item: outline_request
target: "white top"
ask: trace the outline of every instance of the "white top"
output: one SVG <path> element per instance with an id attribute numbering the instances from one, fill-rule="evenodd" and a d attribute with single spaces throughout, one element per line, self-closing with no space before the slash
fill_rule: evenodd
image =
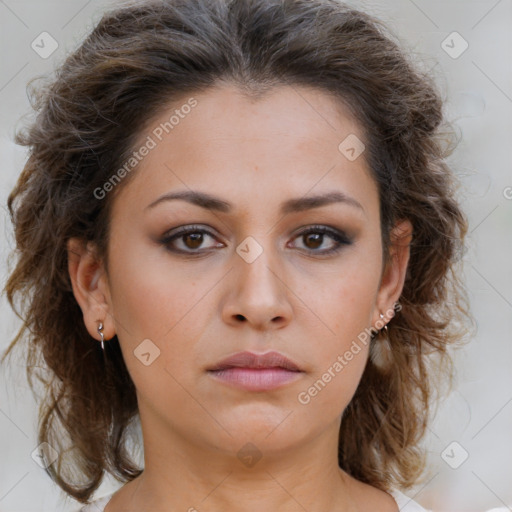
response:
<path id="1" fill-rule="evenodd" d="M 390 493 L 395 500 L 399 508 L 400 512 L 430 512 L 428 511 L 413 500 L 397 490 L 392 490 Z"/>
<path id="2" fill-rule="evenodd" d="M 429 512 L 414 501 L 397 490 L 390 491 L 390 493 L 397 503 L 400 512 Z M 108 502 L 116 491 L 111 493 L 94 501 L 89 504 L 84 506 L 75 512 L 103 512 Z"/>

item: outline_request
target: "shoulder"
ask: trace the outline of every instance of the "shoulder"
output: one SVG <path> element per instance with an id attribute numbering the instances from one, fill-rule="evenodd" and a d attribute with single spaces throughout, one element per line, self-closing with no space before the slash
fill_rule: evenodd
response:
<path id="1" fill-rule="evenodd" d="M 399 491 L 397 490 L 391 490 L 389 493 L 395 500 L 399 508 L 400 512 L 430 512 L 421 506 L 412 499 L 408 497 Z"/>
<path id="2" fill-rule="evenodd" d="M 103 512 L 107 504 L 113 496 L 114 492 L 97 499 L 75 511 L 76 512 Z"/>
<path id="3" fill-rule="evenodd" d="M 412 499 L 405 495 L 400 491 L 396 489 L 392 489 L 387 492 L 353 479 L 353 494 L 359 501 L 359 503 L 364 504 L 366 508 L 373 510 L 378 510 L 382 512 L 395 512 L 398 510 L 401 512 L 430 512 L 422 507 Z"/>
<path id="4" fill-rule="evenodd" d="M 400 512 L 402 512 L 401 505 L 396 499 L 396 496 L 391 492 L 386 492 L 371 485 L 360 481 L 351 476 L 344 475 L 346 483 L 349 483 L 350 494 L 356 505 L 362 510 L 377 510 L 380 512 L 397 512 L 400 508 Z M 403 512 L 416 512 L 414 509 L 403 509 Z"/>

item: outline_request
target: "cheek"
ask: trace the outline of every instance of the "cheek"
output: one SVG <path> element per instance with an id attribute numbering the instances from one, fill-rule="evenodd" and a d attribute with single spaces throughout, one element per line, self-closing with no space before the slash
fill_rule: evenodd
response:
<path id="1" fill-rule="evenodd" d="M 348 338 L 354 338 L 366 327 L 370 326 L 371 319 L 377 291 L 377 282 L 361 272 L 360 274 L 354 273 L 341 281 L 335 286 L 331 288 L 329 306 L 329 312 L 333 320 L 333 329 L 337 336 L 346 343 Z"/>
<path id="2" fill-rule="evenodd" d="M 315 374 L 310 382 L 299 391 L 297 398 L 298 403 L 311 413 L 315 412 L 319 414 L 326 415 L 332 420 L 340 416 L 351 400 L 358 386 L 367 361 L 368 353 L 368 346 L 361 343 L 354 343 L 347 348 L 332 356 L 329 361 L 319 372 Z"/>
<path id="3" fill-rule="evenodd" d="M 354 251 L 327 273 L 311 275 L 305 278 L 303 273 L 300 277 L 300 295 L 306 307 L 313 313 L 306 317 L 316 324 L 320 318 L 318 333 L 326 336 L 330 350 L 340 350 L 367 327 L 370 327 L 379 285 L 380 269 L 377 257 L 366 257 L 359 251 Z"/>
<path id="4" fill-rule="evenodd" d="M 368 358 L 371 335 L 369 328 L 369 323 L 371 300 L 370 295 L 362 294 L 357 298 L 344 296 L 345 301 L 340 299 L 337 303 L 341 306 L 335 325 L 337 335 L 324 338 L 322 342 L 316 345 L 316 349 L 310 356 L 315 362 L 315 368 L 306 384 L 302 386 L 297 396 L 298 403 L 315 416 L 320 415 L 326 420 L 334 421 L 341 415 L 351 400 L 360 382 Z"/>
<path id="5" fill-rule="evenodd" d="M 362 258 L 355 258 L 343 268 L 343 276 L 326 280 L 321 293 L 309 293 L 309 302 L 329 329 L 321 329 L 329 335 L 316 337 L 318 341 L 311 356 L 315 363 L 315 370 L 309 386 L 301 389 L 303 394 L 298 397 L 298 402 L 320 412 L 334 415 L 341 414 L 352 398 L 356 390 L 367 362 L 371 337 L 370 329 L 378 284 L 380 267 L 378 267 L 377 257 L 370 257 L 366 261 Z"/>
<path id="6" fill-rule="evenodd" d="M 119 243 L 111 252 L 112 261 L 110 279 L 116 331 L 126 365 L 138 391 L 148 399 L 156 392 L 161 398 L 173 396 L 173 407 L 183 399 L 186 406 L 187 396 L 177 383 L 190 380 L 190 364 L 185 363 L 196 360 L 193 339 L 200 336 L 202 327 L 197 318 L 207 318 L 204 307 L 212 307 L 211 298 L 206 295 L 209 288 L 195 282 L 191 272 L 170 264 L 169 259 L 158 251 L 144 251 L 133 244 L 129 250 L 123 250 Z M 166 390 L 162 396 L 158 390 Z"/>
<path id="7" fill-rule="evenodd" d="M 116 264 L 112 265 L 111 278 L 112 300 L 115 319 L 118 325 L 120 334 L 134 343 L 148 337 L 158 343 L 172 331 L 177 330 L 197 306 L 206 292 L 205 287 L 197 285 L 191 272 L 178 265 L 173 265 L 164 250 L 145 247 L 141 244 L 132 244 L 124 243 L 125 251 L 119 243 L 116 249 L 112 250 L 112 260 Z"/>

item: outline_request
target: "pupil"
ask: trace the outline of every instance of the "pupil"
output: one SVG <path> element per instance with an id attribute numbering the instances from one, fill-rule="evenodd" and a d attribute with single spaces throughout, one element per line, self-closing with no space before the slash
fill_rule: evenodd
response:
<path id="1" fill-rule="evenodd" d="M 192 233 L 194 234 L 189 234 L 185 235 L 186 239 L 192 239 L 192 245 L 191 245 L 186 242 L 185 242 L 188 248 L 193 248 L 191 249 L 197 248 L 201 245 L 202 241 L 203 234 L 201 233 Z"/>
<path id="2" fill-rule="evenodd" d="M 321 246 L 322 242 L 323 234 L 319 233 L 315 234 L 310 234 L 306 235 L 307 239 L 309 240 L 313 239 L 313 246 L 306 244 L 307 245 L 311 248 L 316 248 L 320 246 Z"/>

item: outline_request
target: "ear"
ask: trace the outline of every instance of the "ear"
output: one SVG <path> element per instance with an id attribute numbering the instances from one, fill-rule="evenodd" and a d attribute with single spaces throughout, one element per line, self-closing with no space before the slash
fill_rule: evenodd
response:
<path id="1" fill-rule="evenodd" d="M 99 322 L 103 323 L 105 341 L 115 336 L 115 327 L 109 287 L 106 273 L 102 261 L 98 259 L 96 246 L 91 242 L 76 238 L 70 238 L 67 243 L 68 259 L 68 268 L 74 295 L 82 311 L 85 325 L 90 335 L 99 341 L 101 337 L 98 332 Z"/>
<path id="2" fill-rule="evenodd" d="M 405 280 L 410 254 L 410 245 L 412 238 L 413 227 L 410 221 L 406 219 L 396 223 L 390 234 L 390 239 L 389 258 L 383 271 L 377 297 L 373 318 L 373 326 L 378 321 L 387 323 L 391 319 L 395 312 L 394 305 L 398 300 L 401 294 Z M 380 318 L 380 314 L 384 315 L 383 319 Z"/>

